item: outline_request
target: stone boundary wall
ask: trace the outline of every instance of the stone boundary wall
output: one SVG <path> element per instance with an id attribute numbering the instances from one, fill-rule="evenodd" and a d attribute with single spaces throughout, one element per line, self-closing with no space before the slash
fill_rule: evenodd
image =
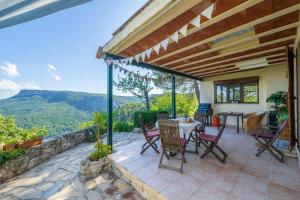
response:
<path id="1" fill-rule="evenodd" d="M 94 127 L 89 128 L 78 131 L 67 133 L 61 135 L 48 138 L 43 141 L 41 145 L 28 149 L 25 154 L 13 160 L 8 161 L 4 165 L 0 166 L 0 184 L 7 180 L 16 176 L 26 171 L 52 157 L 55 155 L 65 151 L 79 144 L 87 142 L 92 142 L 92 135 Z"/>

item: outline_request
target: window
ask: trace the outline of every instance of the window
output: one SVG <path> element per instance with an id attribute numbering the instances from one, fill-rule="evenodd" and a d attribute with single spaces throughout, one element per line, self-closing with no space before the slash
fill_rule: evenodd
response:
<path id="1" fill-rule="evenodd" d="M 215 103 L 259 103 L 259 77 L 247 77 L 245 78 L 228 80 L 216 81 L 214 82 L 215 90 Z"/>

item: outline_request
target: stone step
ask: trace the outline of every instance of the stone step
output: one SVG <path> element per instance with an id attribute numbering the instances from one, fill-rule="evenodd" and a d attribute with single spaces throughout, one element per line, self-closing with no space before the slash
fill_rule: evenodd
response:
<path id="1" fill-rule="evenodd" d="M 113 160 L 112 163 L 112 168 L 114 173 L 120 178 L 125 181 L 133 187 L 140 195 L 142 197 L 146 199 L 165 200 L 167 200 L 167 198 L 153 188 L 142 181 L 142 180 L 135 176 L 125 168 Z"/>

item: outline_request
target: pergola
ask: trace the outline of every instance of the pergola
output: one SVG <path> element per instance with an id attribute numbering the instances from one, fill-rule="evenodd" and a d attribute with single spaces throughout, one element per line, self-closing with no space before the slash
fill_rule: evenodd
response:
<path id="1" fill-rule="evenodd" d="M 290 83 L 289 90 L 291 98 L 293 98 L 293 63 L 292 48 L 297 46 L 299 39 L 297 32 L 299 21 L 300 0 L 179 0 L 150 0 L 113 34 L 113 38 L 98 50 L 97 58 L 105 57 L 116 60 L 129 58 L 143 52 L 147 52 L 147 49 L 152 48 L 160 42 L 182 28 L 187 25 L 186 35 L 179 34 L 178 41 L 170 40 L 165 51 L 162 47 L 159 53 L 152 51 L 149 57 L 145 56 L 143 62 L 132 61 L 133 65 L 144 67 L 199 80 L 218 75 L 262 68 L 282 63 L 289 63 Z M 108 143 L 111 144 L 112 130 L 112 66 L 108 66 L 108 131 L 109 135 Z M 171 79 L 173 83 L 173 116 L 175 116 L 175 76 Z M 211 18 L 202 15 L 211 5 L 213 9 Z M 200 14 L 200 26 L 194 25 L 188 22 L 193 21 Z"/>

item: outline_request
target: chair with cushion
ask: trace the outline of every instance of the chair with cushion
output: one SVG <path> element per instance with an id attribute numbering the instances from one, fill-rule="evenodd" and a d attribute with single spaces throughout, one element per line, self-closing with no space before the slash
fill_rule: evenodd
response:
<path id="1" fill-rule="evenodd" d="M 207 154 L 212 153 L 220 162 L 224 164 L 225 162 L 225 160 L 228 155 L 219 147 L 218 143 L 222 135 L 225 128 L 226 123 L 227 115 L 223 115 L 221 120 L 220 118 L 219 121 L 220 119 L 221 128 L 218 133 L 219 134 L 215 135 L 205 133 L 197 134 L 196 152 L 198 153 L 198 146 L 199 144 L 203 144 L 204 145 L 206 149 L 204 153 L 200 156 L 200 158 L 204 158 Z M 223 157 L 222 158 L 215 152 L 215 148 L 216 149 L 221 153 Z"/>
<path id="2" fill-rule="evenodd" d="M 185 152 L 186 142 L 185 138 L 180 138 L 179 127 L 178 122 L 174 120 L 169 120 L 163 119 L 165 120 L 160 120 L 158 121 L 160 134 L 161 148 L 161 157 L 159 163 L 159 168 L 163 167 L 175 170 L 179 170 L 182 174 L 183 170 L 183 163 L 186 162 L 185 159 Z M 162 165 L 162 161 L 164 156 L 166 156 L 168 160 L 170 158 L 168 153 L 172 153 L 170 152 L 178 152 L 181 159 L 181 165 L 180 169 L 175 168 L 170 166 Z"/>
<path id="3" fill-rule="evenodd" d="M 263 120 L 266 114 L 265 112 L 260 112 L 258 113 L 251 113 L 244 116 L 243 128 L 246 133 L 252 132 L 258 130 L 261 126 Z"/>
<path id="4" fill-rule="evenodd" d="M 199 121 L 200 123 L 200 124 L 196 126 L 190 134 L 188 138 L 187 143 L 189 143 L 191 141 L 195 142 L 196 134 L 200 134 L 205 132 L 205 130 L 206 122 L 205 124 L 206 118 L 206 112 L 196 112 L 194 116 L 194 120 Z"/>
<path id="5" fill-rule="evenodd" d="M 277 140 L 282 132 L 288 124 L 288 120 L 286 120 L 280 127 L 277 131 L 272 130 L 267 128 L 262 127 L 258 130 L 250 133 L 255 139 L 259 144 L 259 149 L 258 147 L 256 155 L 257 157 L 260 156 L 266 150 L 270 152 L 278 161 L 283 162 L 284 162 L 284 154 L 274 146 L 275 141 Z"/>
<path id="6" fill-rule="evenodd" d="M 146 141 L 142 146 L 142 150 L 141 150 L 140 154 L 143 154 L 147 149 L 151 147 L 156 153 L 159 153 L 158 147 L 156 143 L 159 139 L 160 132 L 158 131 L 160 130 L 153 130 L 153 126 L 154 125 L 145 123 L 145 122 L 142 116 L 140 115 L 138 120 L 140 127 L 142 130 L 144 137 Z"/>

